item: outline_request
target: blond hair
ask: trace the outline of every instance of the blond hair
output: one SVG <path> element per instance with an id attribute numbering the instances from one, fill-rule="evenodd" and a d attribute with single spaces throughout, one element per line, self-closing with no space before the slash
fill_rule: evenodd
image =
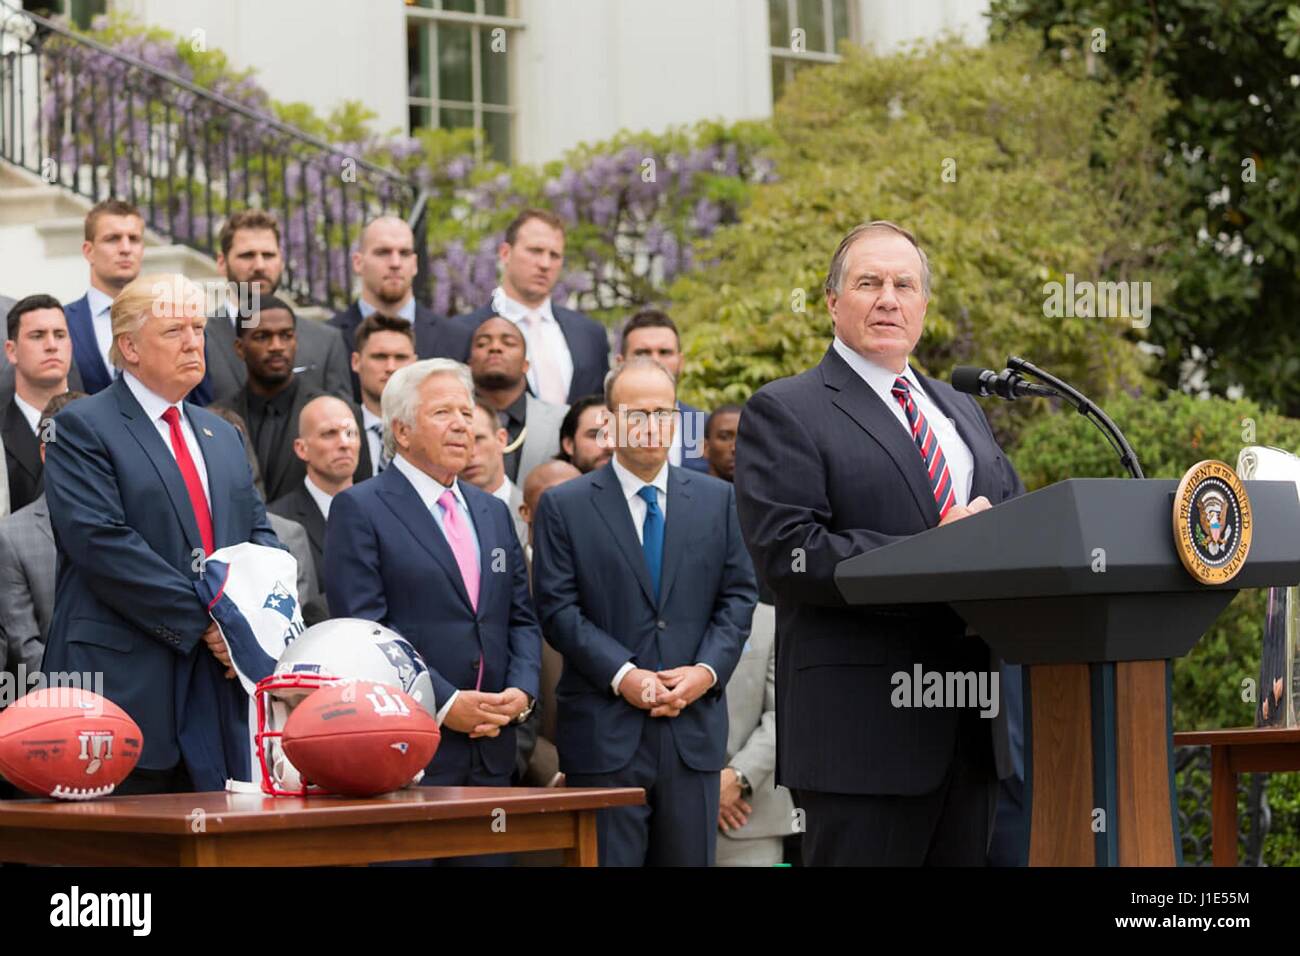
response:
<path id="1" fill-rule="evenodd" d="M 138 277 L 126 286 L 113 302 L 111 310 L 111 323 L 112 341 L 109 352 L 110 363 L 119 370 L 126 367 L 118 342 L 120 335 L 136 333 L 151 315 L 158 315 L 165 309 L 195 307 L 202 313 L 205 301 L 202 286 L 178 273 L 157 273 Z"/>

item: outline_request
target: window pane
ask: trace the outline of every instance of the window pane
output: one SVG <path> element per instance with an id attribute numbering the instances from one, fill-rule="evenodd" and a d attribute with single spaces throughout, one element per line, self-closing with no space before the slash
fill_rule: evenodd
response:
<path id="1" fill-rule="evenodd" d="M 421 128 L 429 128 L 433 125 L 430 120 L 430 108 L 425 106 L 411 105 L 408 110 L 408 116 L 409 126 L 412 133 Z"/>
<path id="2" fill-rule="evenodd" d="M 852 39 L 850 26 L 848 0 L 832 0 L 834 24 L 834 36 L 836 49 L 841 41 Z"/>
<path id="3" fill-rule="evenodd" d="M 407 24 L 408 68 L 408 96 L 427 97 L 432 95 L 429 89 L 429 70 L 430 58 L 429 53 L 431 32 L 430 28 L 417 22 L 412 22 Z"/>
<path id="4" fill-rule="evenodd" d="M 787 0 L 768 0 L 769 12 L 770 44 L 775 48 L 790 48 L 790 29 Z"/>
<path id="5" fill-rule="evenodd" d="M 473 110 L 442 108 L 440 112 L 440 126 L 445 129 L 473 128 Z"/>
<path id="6" fill-rule="evenodd" d="M 471 28 L 440 23 L 436 28 L 437 33 L 439 98 L 445 100 L 472 101 L 472 87 Z"/>
<path id="7" fill-rule="evenodd" d="M 438 0 L 405 0 L 406 5 L 427 9 L 439 9 L 439 4 Z"/>
<path id="8" fill-rule="evenodd" d="M 71 0 L 69 7 L 70 18 L 80 29 L 90 29 L 91 20 L 96 16 L 106 13 L 106 0 Z"/>
<path id="9" fill-rule="evenodd" d="M 827 52 L 825 40 L 825 26 L 823 0 L 798 0 L 797 13 L 798 20 L 797 25 L 805 31 L 806 37 L 806 47 L 807 51 Z"/>
<path id="10" fill-rule="evenodd" d="M 476 13 L 476 7 L 475 0 L 443 0 L 442 7 L 444 10 L 468 13 Z"/>
<path id="11" fill-rule="evenodd" d="M 491 112 L 484 112 L 483 117 L 486 145 L 485 152 L 492 158 L 503 163 L 509 163 L 511 159 L 511 122 L 512 118 L 510 114 Z"/>
<path id="12" fill-rule="evenodd" d="M 495 53 L 492 48 L 494 28 L 480 26 L 480 61 L 483 73 L 482 78 L 482 88 L 483 102 L 491 104 L 508 105 L 508 49 L 512 38 L 508 35 L 504 38 L 507 48 Z"/>
<path id="13" fill-rule="evenodd" d="M 484 13 L 493 16 L 499 16 L 503 17 L 507 15 L 507 5 L 506 0 L 485 0 L 484 7 Z"/>

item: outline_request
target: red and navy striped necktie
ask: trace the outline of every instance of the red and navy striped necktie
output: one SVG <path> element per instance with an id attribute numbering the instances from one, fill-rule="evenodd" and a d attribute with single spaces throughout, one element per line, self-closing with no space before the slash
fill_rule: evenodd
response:
<path id="1" fill-rule="evenodd" d="M 910 425 L 913 437 L 923 460 L 942 520 L 956 502 L 952 479 L 944 454 L 928 421 L 915 402 L 908 381 L 901 376 L 896 378 L 891 392 L 901 406 Z"/>

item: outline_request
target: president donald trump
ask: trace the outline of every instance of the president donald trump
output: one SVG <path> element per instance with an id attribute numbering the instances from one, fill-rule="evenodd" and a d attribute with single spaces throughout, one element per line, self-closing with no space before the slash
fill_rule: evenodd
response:
<path id="1" fill-rule="evenodd" d="M 45 672 L 102 673 L 104 696 L 127 711 L 143 732 L 143 751 L 136 769 L 117 789 L 118 793 L 182 792 L 223 788 L 226 778 L 246 772 L 247 766 L 227 765 L 218 719 L 247 714 L 246 698 L 234 677 L 225 645 L 194 585 L 207 553 L 245 541 L 277 547 L 238 434 L 227 422 L 183 400 L 204 375 L 203 290 L 180 275 L 149 275 L 133 280 L 113 302 L 111 360 L 119 374 L 109 386 L 90 398 L 71 404 L 55 417 L 46 448 L 46 495 L 59 558 L 55 605 L 44 663 Z"/>
<path id="2" fill-rule="evenodd" d="M 929 261 L 909 231 L 880 220 L 859 226 L 845 236 L 831 259 L 824 293 L 835 336 L 818 367 L 772 383 L 752 395 L 739 422 L 735 482 L 740 523 L 759 574 L 775 594 L 777 625 L 777 782 L 792 788 L 805 817 L 804 862 L 810 865 L 984 865 L 999 779 L 1012 773 L 1003 706 L 992 720 L 956 707 L 904 708 L 894 706 L 892 675 L 914 670 L 967 674 L 997 667 L 987 648 L 946 605 L 882 608 L 848 607 L 836 586 L 834 572 L 841 560 L 992 507 L 1024 490 L 974 399 L 916 371 L 909 361 L 922 332 L 930 291 Z"/>
<path id="3" fill-rule="evenodd" d="M 423 779 L 425 785 L 508 786 L 515 759 L 515 726 L 527 718 L 537 697 L 541 660 L 541 635 L 530 600 L 524 559 L 508 508 L 502 501 L 456 477 L 470 460 L 474 406 L 469 368 L 448 359 L 427 359 L 402 368 L 389 379 L 382 396 L 385 442 L 393 463 L 376 476 L 340 493 L 332 502 L 326 534 L 324 561 L 328 603 L 333 615 L 374 620 L 398 631 L 414 645 L 430 669 L 443 739 Z"/>

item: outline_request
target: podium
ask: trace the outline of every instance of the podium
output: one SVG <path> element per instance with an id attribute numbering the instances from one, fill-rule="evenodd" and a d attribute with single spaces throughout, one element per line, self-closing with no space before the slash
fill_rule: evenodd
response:
<path id="1" fill-rule="evenodd" d="M 1176 480 L 1070 479 L 998 505 L 992 509 L 840 562 L 835 581 L 846 600 L 853 605 L 948 603 L 1006 662 L 1023 664 L 1026 798 L 1030 826 L 1028 865 L 1099 866 L 1109 865 L 1170 866 L 1181 863 L 1172 742 L 1172 658 L 1186 654 L 1241 589 L 1300 583 L 1300 507 L 1294 482 L 1244 481 L 1252 512 L 1253 538 L 1245 564 L 1231 581 L 1219 586 L 1201 585 L 1185 571 L 1176 553 L 1171 525 Z"/>

